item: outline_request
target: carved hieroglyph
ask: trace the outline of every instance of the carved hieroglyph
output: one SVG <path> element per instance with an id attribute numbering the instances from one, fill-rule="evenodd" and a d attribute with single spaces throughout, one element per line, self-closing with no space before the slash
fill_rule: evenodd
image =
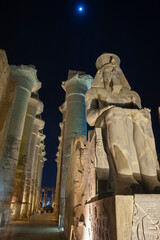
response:
<path id="1" fill-rule="evenodd" d="M 134 198 L 133 221 L 132 219 L 133 224 L 132 229 L 132 240 L 155 240 L 160 239 L 160 195 L 151 194 L 136 194 Z"/>
<path id="2" fill-rule="evenodd" d="M 79 136 L 81 137 L 76 137 L 72 142 L 71 152 L 71 156 L 67 170 L 66 175 L 66 197 L 65 218 L 65 229 L 66 235 L 70 236 L 69 235 L 71 225 L 74 225 L 74 222 L 79 222 L 83 207 L 86 197 L 86 193 L 85 191 L 87 187 L 87 179 L 84 178 L 84 161 L 87 161 L 87 153 L 88 155 L 86 137 L 84 136 Z"/>
<path id="3" fill-rule="evenodd" d="M 142 191 L 139 183 L 143 182 L 144 187 L 145 185 L 144 191 L 154 192 L 155 190 L 159 189 L 160 185 L 157 179 L 157 169 L 159 168 L 157 158 L 153 133 L 151 125 L 150 110 L 146 109 L 142 109 L 139 95 L 135 92 L 131 90 L 129 85 L 122 71 L 119 66 L 120 60 L 116 55 L 107 53 L 101 55 L 97 60 L 96 65 L 98 70 L 91 87 L 87 92 L 85 96 L 86 106 L 86 119 L 91 126 L 102 128 L 103 141 L 110 165 L 114 181 L 115 193 L 122 193 L 127 194 Z"/>

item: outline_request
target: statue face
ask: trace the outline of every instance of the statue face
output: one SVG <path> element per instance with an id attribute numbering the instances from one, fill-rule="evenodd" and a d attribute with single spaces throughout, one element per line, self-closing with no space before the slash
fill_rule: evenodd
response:
<path id="1" fill-rule="evenodd" d="M 102 75 L 103 75 L 104 87 L 107 88 L 113 86 L 115 84 L 119 84 L 121 85 L 122 76 L 122 72 L 118 67 L 113 65 L 114 66 L 104 66 L 103 72 Z"/>

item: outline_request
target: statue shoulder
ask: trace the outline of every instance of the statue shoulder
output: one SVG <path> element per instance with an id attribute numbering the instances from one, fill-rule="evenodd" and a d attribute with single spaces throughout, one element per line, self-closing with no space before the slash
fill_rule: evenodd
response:
<path id="1" fill-rule="evenodd" d="M 97 96 L 97 89 L 95 88 L 91 88 L 86 92 L 85 97 L 85 99 L 94 98 Z"/>
<path id="2" fill-rule="evenodd" d="M 140 97 L 138 93 L 134 91 L 126 89 L 123 90 L 123 95 L 125 95 L 133 100 L 131 101 L 140 108 L 141 108 L 141 101 Z"/>
<path id="3" fill-rule="evenodd" d="M 122 91 L 123 94 L 125 95 L 125 94 L 129 96 L 134 96 L 140 98 L 137 92 L 136 92 L 132 90 L 126 89 L 128 88 L 123 88 Z"/>

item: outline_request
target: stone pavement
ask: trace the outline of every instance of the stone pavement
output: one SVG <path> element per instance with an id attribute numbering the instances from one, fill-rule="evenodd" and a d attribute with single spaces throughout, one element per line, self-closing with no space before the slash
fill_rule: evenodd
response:
<path id="1" fill-rule="evenodd" d="M 57 222 L 52 213 L 49 213 L 45 214 L 38 214 L 31 217 L 29 221 L 14 221 L 10 223 L 6 229 L 0 232 L 0 240 L 66 240 L 62 232 L 57 229 Z"/>

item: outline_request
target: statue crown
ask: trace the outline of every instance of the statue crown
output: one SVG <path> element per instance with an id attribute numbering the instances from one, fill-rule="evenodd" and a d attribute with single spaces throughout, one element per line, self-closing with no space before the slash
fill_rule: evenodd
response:
<path id="1" fill-rule="evenodd" d="M 120 63 L 120 59 L 117 55 L 110 53 L 104 53 L 97 59 L 96 63 L 96 67 L 98 70 L 104 66 L 104 65 L 109 64 L 118 65 L 119 67 Z"/>

